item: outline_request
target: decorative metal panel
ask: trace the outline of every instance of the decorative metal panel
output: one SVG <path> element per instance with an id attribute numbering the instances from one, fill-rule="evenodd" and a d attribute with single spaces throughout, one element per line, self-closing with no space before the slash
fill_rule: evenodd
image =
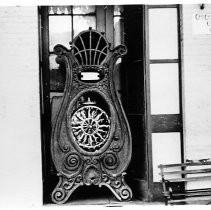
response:
<path id="1" fill-rule="evenodd" d="M 74 190 L 80 186 L 94 184 L 100 187 L 103 185 L 107 186 L 119 200 L 129 200 L 132 196 L 132 191 L 126 183 L 124 179 L 125 172 L 130 162 L 132 151 L 130 129 L 121 103 L 115 89 L 115 82 L 113 76 L 116 60 L 126 54 L 127 50 L 124 45 L 120 45 L 113 49 L 110 49 L 110 45 L 103 34 L 91 29 L 82 32 L 73 40 L 70 50 L 61 45 L 56 45 L 53 50 L 57 55 L 56 62 L 66 66 L 66 81 L 63 99 L 60 107 L 58 110 L 52 130 L 51 148 L 52 158 L 56 169 L 60 178 L 59 182 L 52 193 L 52 201 L 59 204 L 65 203 Z"/>

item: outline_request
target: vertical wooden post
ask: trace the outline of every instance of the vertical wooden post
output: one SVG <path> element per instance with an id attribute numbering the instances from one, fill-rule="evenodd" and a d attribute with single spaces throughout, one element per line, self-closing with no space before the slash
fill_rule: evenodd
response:
<path id="1" fill-rule="evenodd" d="M 97 26 L 97 30 L 101 32 L 105 32 L 106 31 L 105 26 L 105 6 L 96 6 L 96 18 Z"/>
<path id="2" fill-rule="evenodd" d="M 46 183 L 50 175 L 51 163 L 50 147 L 51 131 L 51 123 L 50 118 L 51 120 L 50 95 L 50 82 L 49 59 L 49 26 L 48 7 L 46 6 L 42 6 L 39 11 L 40 11 L 41 16 L 40 31 L 41 40 L 40 38 L 40 52 L 41 56 L 40 61 L 40 82 L 41 104 L 41 125 L 42 151 L 43 185 L 43 200 L 47 199 L 48 201 L 51 197 L 47 198 L 47 196 L 51 193 L 47 193 L 49 188 L 47 183 Z"/>
<path id="3" fill-rule="evenodd" d="M 113 28 L 113 13 L 114 9 L 113 6 L 106 6 L 106 35 L 107 39 L 109 42 L 110 44 L 111 42 L 111 48 L 113 48 L 114 33 Z"/>

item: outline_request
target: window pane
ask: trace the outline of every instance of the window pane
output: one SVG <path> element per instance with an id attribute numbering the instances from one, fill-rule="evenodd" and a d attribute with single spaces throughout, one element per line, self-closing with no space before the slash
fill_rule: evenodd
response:
<path id="1" fill-rule="evenodd" d="M 72 39 L 72 25 L 71 16 L 49 16 L 49 50 L 52 51 L 53 51 L 53 47 L 58 44 L 61 44 L 68 48 L 69 48 L 69 43 Z"/>
<path id="2" fill-rule="evenodd" d="M 74 37 L 78 35 L 81 31 L 86 30 L 88 30 L 90 26 L 91 27 L 94 29 L 96 29 L 96 20 L 95 16 L 74 16 L 73 19 L 74 33 Z"/>
<path id="3" fill-rule="evenodd" d="M 123 6 L 121 5 L 114 5 L 114 16 L 118 16 L 123 14 Z"/>
<path id="4" fill-rule="evenodd" d="M 114 18 L 114 46 L 117 46 L 121 44 L 125 44 L 123 42 L 123 19 L 121 17 L 117 16 L 115 17 Z"/>
<path id="5" fill-rule="evenodd" d="M 178 57 L 178 43 L 177 22 L 177 9 L 175 8 L 161 8 L 157 9 L 149 9 L 149 47 L 150 59 L 177 59 Z"/>
<path id="6" fill-rule="evenodd" d="M 151 114 L 179 114 L 179 81 L 178 68 L 178 64 L 174 63 L 175 64 L 151 64 L 150 67 L 150 86 L 151 106 Z"/>
<path id="7" fill-rule="evenodd" d="M 52 15 L 53 14 L 54 15 L 67 14 L 71 14 L 71 6 L 50 6 L 49 9 L 49 14 Z"/>
<path id="8" fill-rule="evenodd" d="M 181 163 L 181 145 L 180 134 L 179 132 L 175 132 L 173 133 L 152 133 L 152 148 L 153 168 L 153 180 L 154 182 L 158 182 L 162 179 L 161 178 L 159 174 L 160 170 L 158 167 L 159 164 L 166 164 L 177 163 Z"/>
<path id="9" fill-rule="evenodd" d="M 50 69 L 50 70 L 54 69 L 58 69 L 59 68 L 59 64 L 57 64 L 55 60 L 57 56 L 55 55 L 50 55 L 49 59 Z"/>
<path id="10" fill-rule="evenodd" d="M 85 14 L 94 13 L 95 11 L 95 6 L 73 6 L 73 14 Z"/>
<path id="11" fill-rule="evenodd" d="M 62 91 L 64 90 L 65 82 L 65 73 L 66 75 L 65 67 L 56 63 L 55 58 L 58 56 L 54 55 L 50 55 L 49 59 L 50 69 L 50 90 L 53 91 Z"/>

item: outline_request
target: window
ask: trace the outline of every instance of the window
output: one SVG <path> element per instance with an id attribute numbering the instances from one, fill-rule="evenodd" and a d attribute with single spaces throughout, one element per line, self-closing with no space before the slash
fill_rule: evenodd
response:
<path id="1" fill-rule="evenodd" d="M 56 57 L 53 51 L 54 46 L 58 44 L 62 44 L 69 49 L 70 47 L 70 43 L 76 35 L 77 36 L 82 30 L 87 30 L 91 27 L 96 30 L 96 6 L 48 6 L 49 24 L 49 55 L 50 77 L 50 92 L 63 92 L 64 88 L 65 80 L 65 70 L 60 66 L 56 63 L 55 58 Z"/>
<path id="2" fill-rule="evenodd" d="M 152 178 L 153 182 L 160 182 L 160 177 L 158 168 L 158 164 L 164 163 L 162 164 L 174 163 L 183 161 L 183 139 L 182 120 L 181 73 L 181 61 L 179 37 L 180 33 L 179 22 L 179 7 L 176 5 L 152 5 L 147 7 L 148 30 L 147 34 L 148 38 L 148 57 L 147 64 L 148 62 L 149 102 L 149 109 L 150 111 L 149 116 L 151 127 L 151 131 L 152 163 Z"/>

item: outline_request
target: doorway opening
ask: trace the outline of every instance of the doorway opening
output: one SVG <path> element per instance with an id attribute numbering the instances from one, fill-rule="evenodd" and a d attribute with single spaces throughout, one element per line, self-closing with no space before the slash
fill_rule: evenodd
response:
<path id="1" fill-rule="evenodd" d="M 44 204 L 51 203 L 51 194 L 55 186 L 59 179 L 51 158 L 50 144 L 51 140 L 51 126 L 61 98 L 63 94 L 65 79 L 65 72 L 63 67 L 58 65 L 55 61 L 56 56 L 53 52 L 53 47 L 57 44 L 64 44 L 69 50 L 69 43 L 78 33 L 91 27 L 105 34 L 112 48 L 120 44 L 125 44 L 128 49 L 127 55 L 122 59 L 118 61 L 118 66 L 115 73 L 115 84 L 130 126 L 132 137 L 132 160 L 127 170 L 126 181 L 132 189 L 134 198 L 144 201 L 151 201 L 162 198 L 161 188 L 159 186 L 159 182 L 155 178 L 157 163 L 155 160 L 156 154 L 156 150 L 159 149 L 159 140 L 162 139 L 171 144 L 165 136 L 168 136 L 172 141 L 177 143 L 177 155 L 183 161 L 184 153 L 182 125 L 182 106 L 181 59 L 180 26 L 179 18 L 180 16 L 180 10 L 178 5 L 165 5 L 159 6 L 153 5 L 149 6 L 143 5 L 116 5 L 112 6 L 108 5 L 93 6 L 43 6 L 39 8 L 40 16 L 41 69 L 40 74 L 42 147 L 43 173 L 43 200 Z M 156 27 L 155 19 L 161 16 L 165 19 L 170 16 L 170 20 L 166 25 L 174 23 L 176 35 L 172 35 L 177 46 L 175 52 L 176 57 L 171 57 L 157 58 L 155 40 L 151 34 Z M 176 85 L 172 88 L 179 88 L 174 93 L 178 103 L 177 112 L 162 113 L 156 112 L 156 108 L 155 97 L 157 81 L 163 81 L 162 78 L 166 78 L 164 82 L 172 78 Z M 78 189 L 75 195 L 76 197 L 80 194 L 88 194 L 94 197 L 98 195 L 107 195 L 110 193 L 107 189 L 90 187 L 91 188 Z M 173 98 L 165 98 L 160 101 L 165 102 Z M 161 65 L 167 68 L 162 71 Z M 55 102 L 51 104 L 53 97 Z M 160 34 L 160 38 L 165 35 Z M 157 73 L 161 77 L 156 77 Z M 154 44 L 155 55 L 153 50 Z M 151 79 L 154 74 L 156 76 Z"/>

